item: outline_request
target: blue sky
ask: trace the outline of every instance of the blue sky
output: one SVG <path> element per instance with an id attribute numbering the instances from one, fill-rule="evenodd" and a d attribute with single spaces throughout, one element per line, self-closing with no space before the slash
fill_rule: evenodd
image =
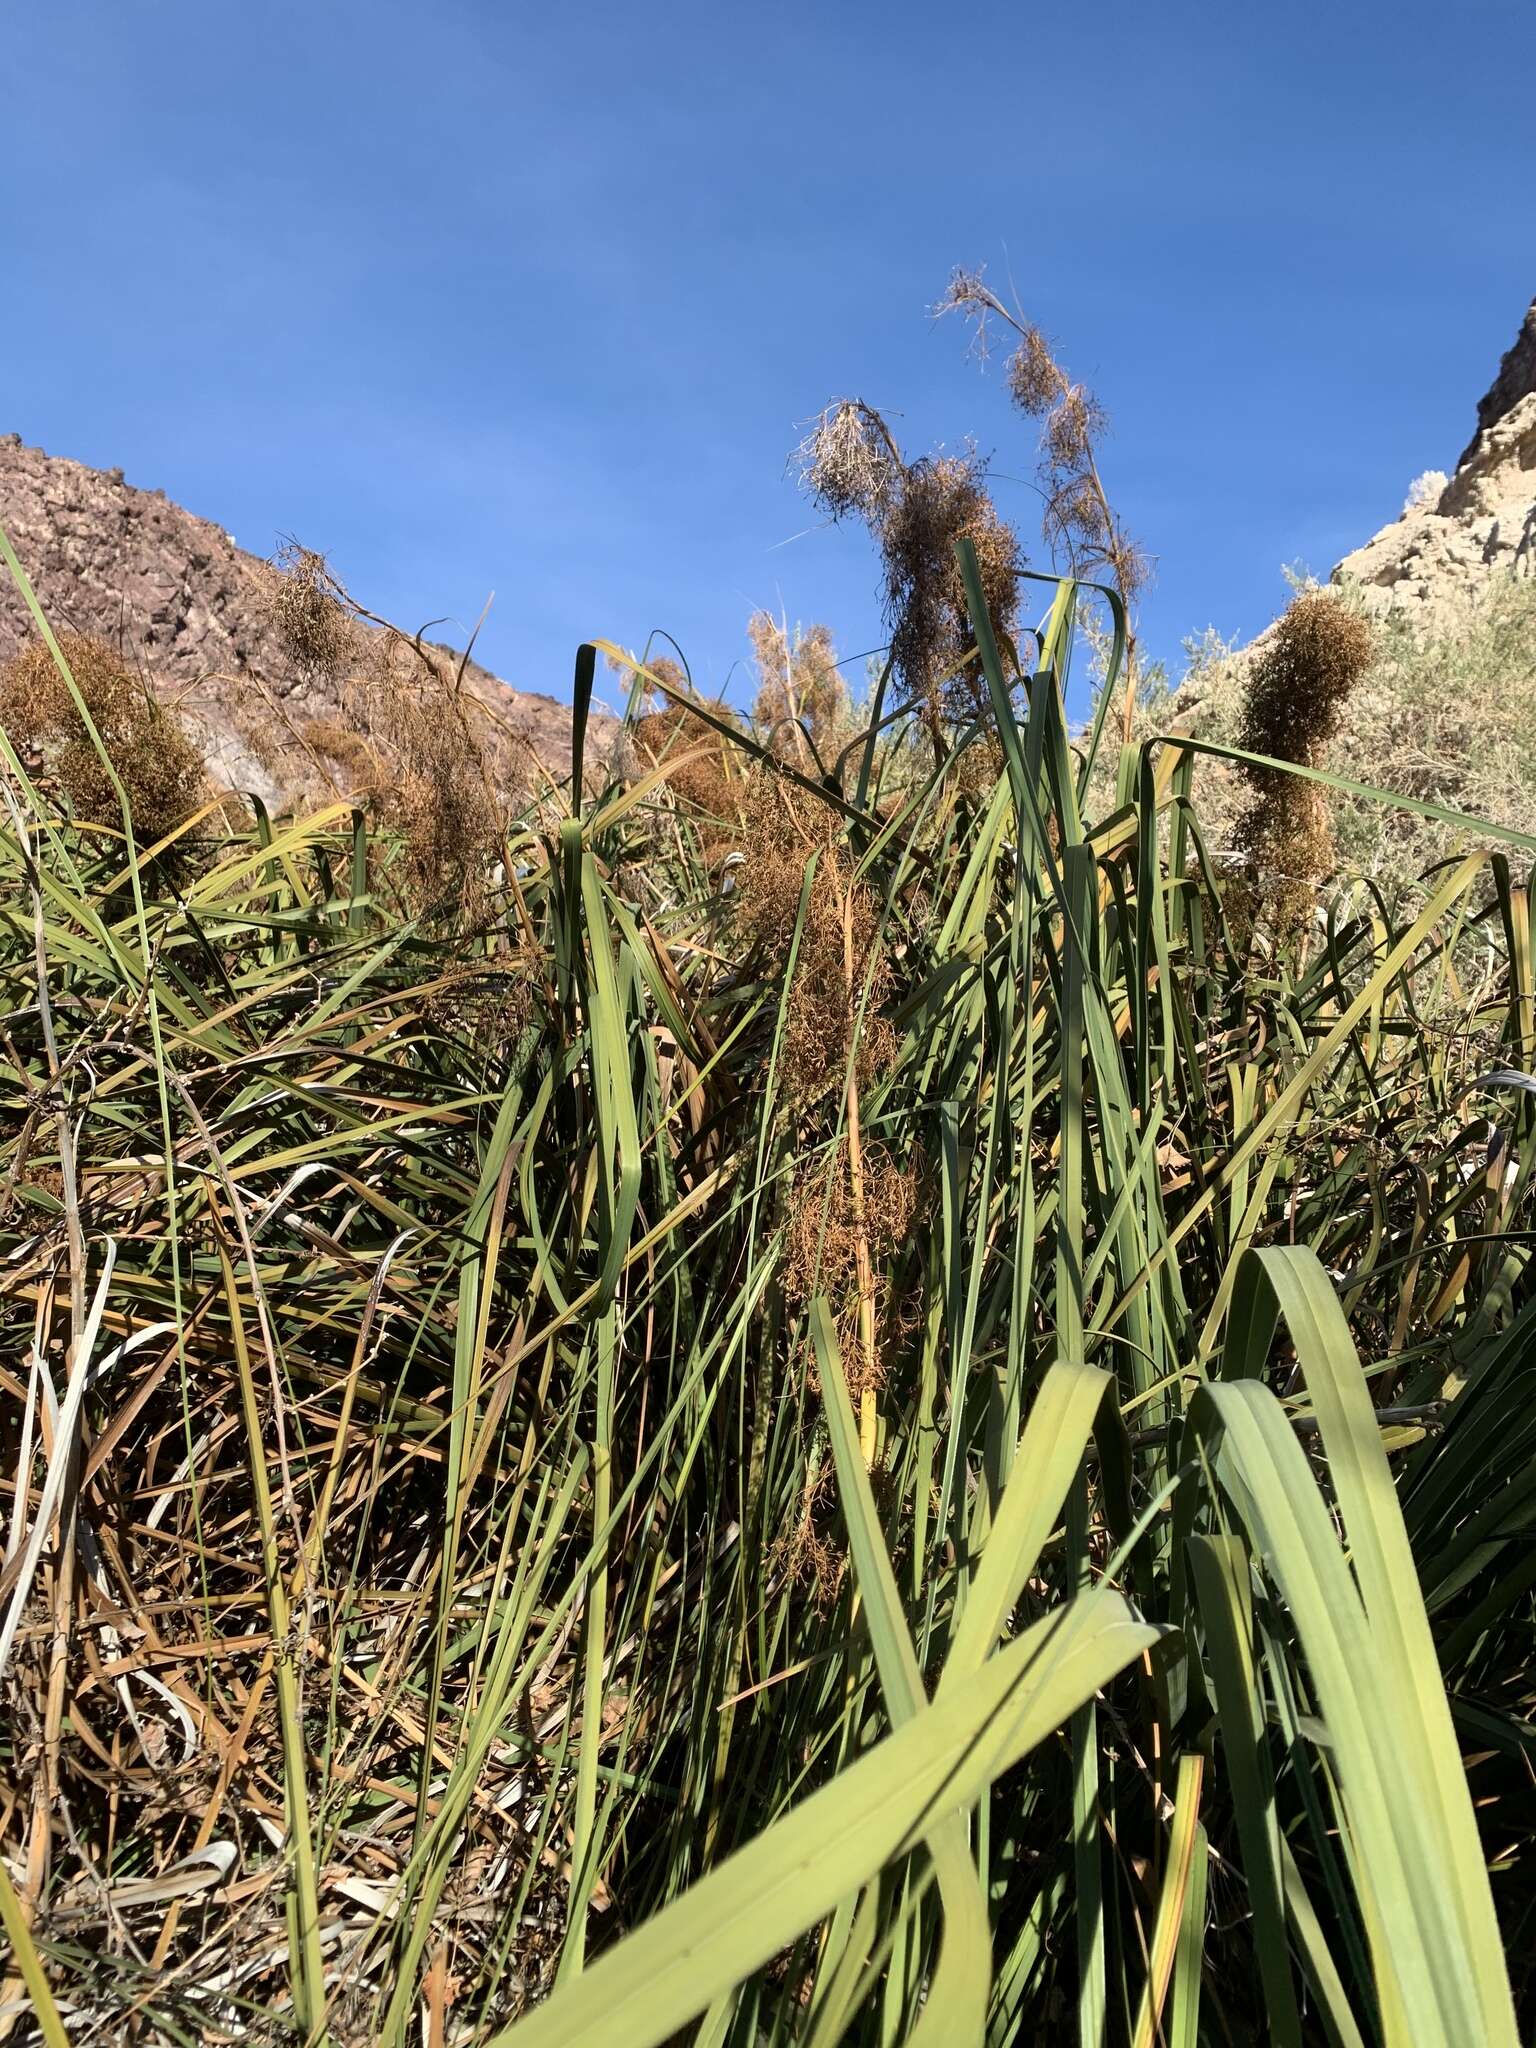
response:
<path id="1" fill-rule="evenodd" d="M 847 656 L 880 639 L 876 565 L 862 535 L 818 526 L 784 469 L 799 423 L 841 392 L 886 408 L 910 451 L 974 434 L 1005 478 L 998 495 L 1042 568 L 1030 432 L 967 354 L 959 325 L 925 317 L 956 262 L 1008 284 L 1111 413 L 1105 476 L 1125 520 L 1159 560 L 1142 627 L 1151 651 L 1173 658 L 1190 630 L 1255 631 L 1284 600 L 1283 561 L 1322 571 L 1396 513 L 1415 473 L 1451 463 L 1536 282 L 1536 5 L 1499 0 L 1100 6 L 822 4 L 531 7 L 480 0 L 50 0 L 6 10 L 0 430 L 165 490 L 263 554 L 286 532 L 327 551 L 358 594 L 402 623 L 473 618 L 496 592 L 479 652 L 509 682 L 565 695 L 577 640 L 673 632 L 706 686 L 726 683 L 754 606 L 831 624 Z"/>

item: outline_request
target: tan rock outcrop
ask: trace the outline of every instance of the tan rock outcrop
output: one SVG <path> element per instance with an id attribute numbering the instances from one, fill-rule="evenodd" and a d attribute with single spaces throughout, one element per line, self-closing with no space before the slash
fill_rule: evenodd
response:
<path id="1" fill-rule="evenodd" d="M 1367 608 L 1376 614 L 1394 612 L 1427 631 L 1436 630 L 1499 575 L 1536 576 L 1536 305 L 1534 301 L 1514 346 L 1505 355 L 1498 376 L 1478 407 L 1479 429 L 1443 489 L 1430 502 L 1410 504 L 1402 516 L 1345 559 L 1333 570 L 1333 582 L 1355 586 Z"/>

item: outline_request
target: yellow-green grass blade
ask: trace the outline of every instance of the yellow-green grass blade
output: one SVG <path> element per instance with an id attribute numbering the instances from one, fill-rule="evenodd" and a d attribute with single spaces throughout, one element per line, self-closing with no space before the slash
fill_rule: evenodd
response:
<path id="1" fill-rule="evenodd" d="M 1190 1408 L 1191 1426 L 1203 1438 L 1215 1427 L 1212 1466 L 1285 1598 L 1316 1690 L 1338 1779 L 1350 1864 L 1361 1897 L 1387 2035 L 1438 2048 L 1474 2039 L 1512 2048 L 1516 2038 L 1509 1987 L 1465 1780 L 1430 1648 L 1428 1672 L 1411 1665 L 1417 1583 L 1403 1584 L 1393 1562 L 1405 1538 L 1395 1497 L 1369 1478 L 1373 1455 L 1386 1465 L 1368 1396 L 1362 1413 L 1348 1386 L 1361 1372 L 1347 1335 L 1322 1309 L 1322 1290 L 1332 1290 L 1313 1253 L 1299 1247 L 1249 1257 L 1255 1286 L 1279 1278 L 1279 1294 L 1309 1389 L 1323 1389 L 1325 1439 L 1352 1516 L 1350 1535 L 1363 1531 L 1353 1576 L 1302 1451 L 1273 1394 L 1252 1376 L 1252 1352 L 1227 1361 L 1245 1377 L 1201 1389 Z M 1272 1327 L 1244 1287 L 1238 1307 L 1245 1345 L 1266 1344 Z"/>
<path id="2" fill-rule="evenodd" d="M 1162 2019 L 1176 1963 L 1181 1953 L 1198 1955 L 1204 1931 L 1205 1888 L 1203 1863 L 1200 1882 L 1194 1882 L 1195 1857 L 1205 1849 L 1204 1831 L 1198 1824 L 1205 1759 L 1196 1751 L 1179 1758 L 1174 1810 L 1149 1956 L 1148 1975 L 1133 2038 L 1133 2048 L 1153 2048 L 1154 2040 L 1163 2033 Z"/>
<path id="3" fill-rule="evenodd" d="M 1333 1958 L 1316 1911 L 1302 1879 L 1289 1844 L 1282 1835 L 1280 1843 L 1281 1874 L 1286 1910 L 1307 1978 L 1317 1998 L 1330 2038 L 1337 2048 L 1365 2048 L 1365 2042 L 1347 1990 Z"/>
<path id="4" fill-rule="evenodd" d="M 824 1297 L 812 1303 L 811 1322 L 825 1409 L 859 1589 L 892 1724 L 899 1728 L 926 1711 L 928 1704 L 872 1492 L 840 1360 L 839 1347 Z M 926 2006 L 910 2038 L 915 2045 L 940 2039 L 958 2045 L 982 2042 L 991 1976 L 990 1933 L 984 1896 L 969 1849 L 963 1815 L 950 1814 L 937 1825 L 927 1841 L 938 1875 L 945 1916 L 944 1942 Z"/>
<path id="5" fill-rule="evenodd" d="M 293 1880 L 286 1904 L 292 1958 L 294 2010 L 305 2042 L 318 2048 L 327 2040 L 325 1970 L 320 1938 L 318 1877 L 311 1820 L 301 1692 L 292 1638 L 289 1595 L 284 1577 L 263 1439 L 262 1416 L 245 1330 L 244 1317 L 234 1266 L 221 1233 L 218 1251 L 237 1363 L 269 1609 L 283 1753 L 287 1851 L 292 1860 Z"/>
<path id="6" fill-rule="evenodd" d="M 1221 1733 L 1221 1754 L 1235 1814 L 1264 1999 L 1275 2048 L 1300 2048 L 1301 2030 L 1287 1945 L 1280 1860 L 1282 1837 L 1275 1809 L 1273 1775 L 1266 1746 L 1264 1706 L 1253 1650 L 1253 1621 L 1247 1552 L 1236 1537 L 1194 1536 L 1189 1540 L 1190 1567 L 1204 1631 Z"/>
<path id="7" fill-rule="evenodd" d="M 1288 1329 L 1318 1422 L 1349 1545 L 1350 1559 L 1371 1629 L 1376 1672 L 1384 1693 L 1397 1703 L 1398 1782 L 1411 1782 L 1428 1852 L 1442 1862 L 1441 1900 L 1457 1931 L 1446 1940 L 1442 1971 L 1455 1970 L 1464 1956 L 1471 1967 L 1486 2042 L 1515 2039 L 1513 2006 L 1481 1845 L 1412 1553 L 1370 1395 L 1336 1292 L 1315 1254 L 1307 1247 L 1272 1247 L 1248 1253 L 1232 1308 L 1254 1350 L 1268 1334 L 1251 1302 L 1266 1294 Z M 1252 1366 L 1252 1351 L 1235 1365 Z"/>
<path id="8" fill-rule="evenodd" d="M 33 2017 L 46 2048 L 70 2048 L 69 2039 L 30 1929 L 4 1863 L 0 1860 L 0 1922 L 10 1946 L 13 1959 L 31 2003 Z"/>
<path id="9" fill-rule="evenodd" d="M 1036 1624 L 987 1663 L 960 1697 L 928 1707 L 634 1933 L 526 2020 L 492 2039 L 522 2048 L 655 2048 L 893 1860 L 917 1847 L 943 1817 L 970 1808 L 1000 1773 L 1028 1753 L 1112 1677 L 1157 1643 L 1159 1630 L 1136 1622 L 1122 1597 L 1106 1590 L 1083 1595 L 1068 1608 Z"/>
<path id="10" fill-rule="evenodd" d="M 1057 1363 L 1050 1368 L 1034 1401 L 1007 1485 L 968 1592 L 961 1620 L 953 1636 L 938 1689 L 939 1698 L 963 1688 L 993 1652 L 1047 1540 L 1057 1525 L 1101 1406 L 1111 1387 L 1109 1375 L 1094 1366 Z"/>
<path id="11" fill-rule="evenodd" d="M 1536 835 L 1450 807 L 1345 777 L 1331 771 L 1213 741 L 1197 740 L 1187 736 L 1161 735 L 1144 743 L 1149 747 L 1166 746 L 1296 778 L 1343 795 L 1359 798 L 1440 823 L 1456 826 L 1473 839 L 1492 839 L 1536 856 Z"/>

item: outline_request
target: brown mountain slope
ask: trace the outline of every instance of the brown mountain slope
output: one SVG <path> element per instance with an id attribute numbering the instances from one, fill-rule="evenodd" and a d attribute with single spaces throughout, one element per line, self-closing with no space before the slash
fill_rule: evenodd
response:
<path id="1" fill-rule="evenodd" d="M 175 705 L 218 782 L 255 794 L 274 809 L 315 791 L 314 731 L 348 723 L 343 691 L 334 679 L 303 670 L 283 642 L 273 612 L 274 571 L 268 563 L 236 546 L 228 534 L 155 492 L 130 487 L 120 470 L 105 472 L 25 446 L 15 434 L 0 438 L 0 519 L 52 625 L 105 641 L 145 676 L 163 703 Z M 569 708 L 541 695 L 514 690 L 471 661 L 462 680 L 509 739 L 508 760 L 529 747 L 556 777 L 569 772 Z M 34 636 L 31 618 L 13 579 L 0 568 L 0 663 Z M 597 721 L 593 747 L 600 746 L 608 722 Z"/>

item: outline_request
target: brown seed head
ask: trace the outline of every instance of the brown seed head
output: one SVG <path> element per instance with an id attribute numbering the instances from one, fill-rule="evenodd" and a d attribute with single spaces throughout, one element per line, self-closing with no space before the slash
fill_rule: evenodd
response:
<path id="1" fill-rule="evenodd" d="M 185 819 L 205 792 L 205 774 L 201 758 L 174 713 L 160 704 L 113 650 L 85 636 L 63 635 L 58 644 L 129 801 L 135 839 L 141 846 L 153 843 Z M 26 646 L 0 673 L 0 721 L 14 739 L 40 750 L 81 821 L 117 826 L 120 808 L 112 782 L 49 648 L 39 639 Z"/>
<path id="2" fill-rule="evenodd" d="M 976 549 L 982 585 L 995 630 L 1011 635 L 1017 618 L 1019 545 L 1013 529 L 1000 517 L 985 485 L 985 466 L 973 450 L 964 455 L 927 457 L 910 466 L 902 490 L 890 509 L 880 536 L 887 572 L 887 606 L 894 625 L 891 653 L 909 691 L 927 701 L 931 720 L 947 710 L 963 717 L 985 700 L 979 664 L 962 659 L 974 639 L 955 543 L 968 538 Z"/>
<path id="3" fill-rule="evenodd" d="M 821 624 L 797 631 L 792 641 L 785 626 L 763 610 L 750 618 L 747 631 L 754 649 L 760 680 L 752 717 L 760 730 L 771 734 L 774 753 L 809 770 L 815 763 L 800 727 L 807 728 L 818 752 L 824 756 L 847 716 L 847 693 L 840 674 L 830 629 Z"/>
<path id="4" fill-rule="evenodd" d="M 1334 592 L 1314 591 L 1299 595 L 1284 614 L 1250 673 L 1238 743 L 1247 749 L 1315 766 L 1339 725 L 1346 700 L 1372 660 L 1372 635 L 1369 621 Z"/>
<path id="5" fill-rule="evenodd" d="M 1015 404 L 1030 417 L 1045 417 L 1056 404 L 1069 384 L 1044 335 L 1037 326 L 1028 325 L 1007 366 L 1008 390 Z"/>
<path id="6" fill-rule="evenodd" d="M 303 675 L 335 680 L 357 664 L 363 653 L 358 622 L 324 555 L 289 540 L 272 559 L 271 612 L 275 631 Z"/>
<path id="7" fill-rule="evenodd" d="M 643 774 L 660 767 L 675 798 L 693 814 L 695 829 L 706 860 L 712 860 L 739 842 L 746 780 L 729 743 L 701 718 L 693 715 L 687 705 L 669 703 L 637 720 L 631 736 L 636 769 Z M 711 706 L 718 714 L 723 707 Z"/>
<path id="8" fill-rule="evenodd" d="M 1315 590 L 1295 598 L 1250 671 L 1237 742 L 1246 749 L 1310 767 L 1321 766 L 1328 742 L 1338 729 L 1349 694 L 1370 665 L 1373 641 L 1368 621 L 1335 593 Z M 1317 884 L 1334 865 L 1336 853 L 1327 802 L 1320 788 L 1278 770 L 1249 765 L 1242 770 L 1253 793 L 1237 824 L 1237 841 L 1245 872 L 1232 894 L 1232 909 L 1240 925 L 1250 927 L 1264 911 L 1279 934 L 1293 934 L 1303 926 L 1316 900 Z"/>
<path id="9" fill-rule="evenodd" d="M 877 521 L 899 487 L 903 466 L 880 416 L 861 400 L 839 399 L 830 404 L 817 419 L 797 453 L 801 483 L 816 502 L 835 519 L 854 513 Z"/>

